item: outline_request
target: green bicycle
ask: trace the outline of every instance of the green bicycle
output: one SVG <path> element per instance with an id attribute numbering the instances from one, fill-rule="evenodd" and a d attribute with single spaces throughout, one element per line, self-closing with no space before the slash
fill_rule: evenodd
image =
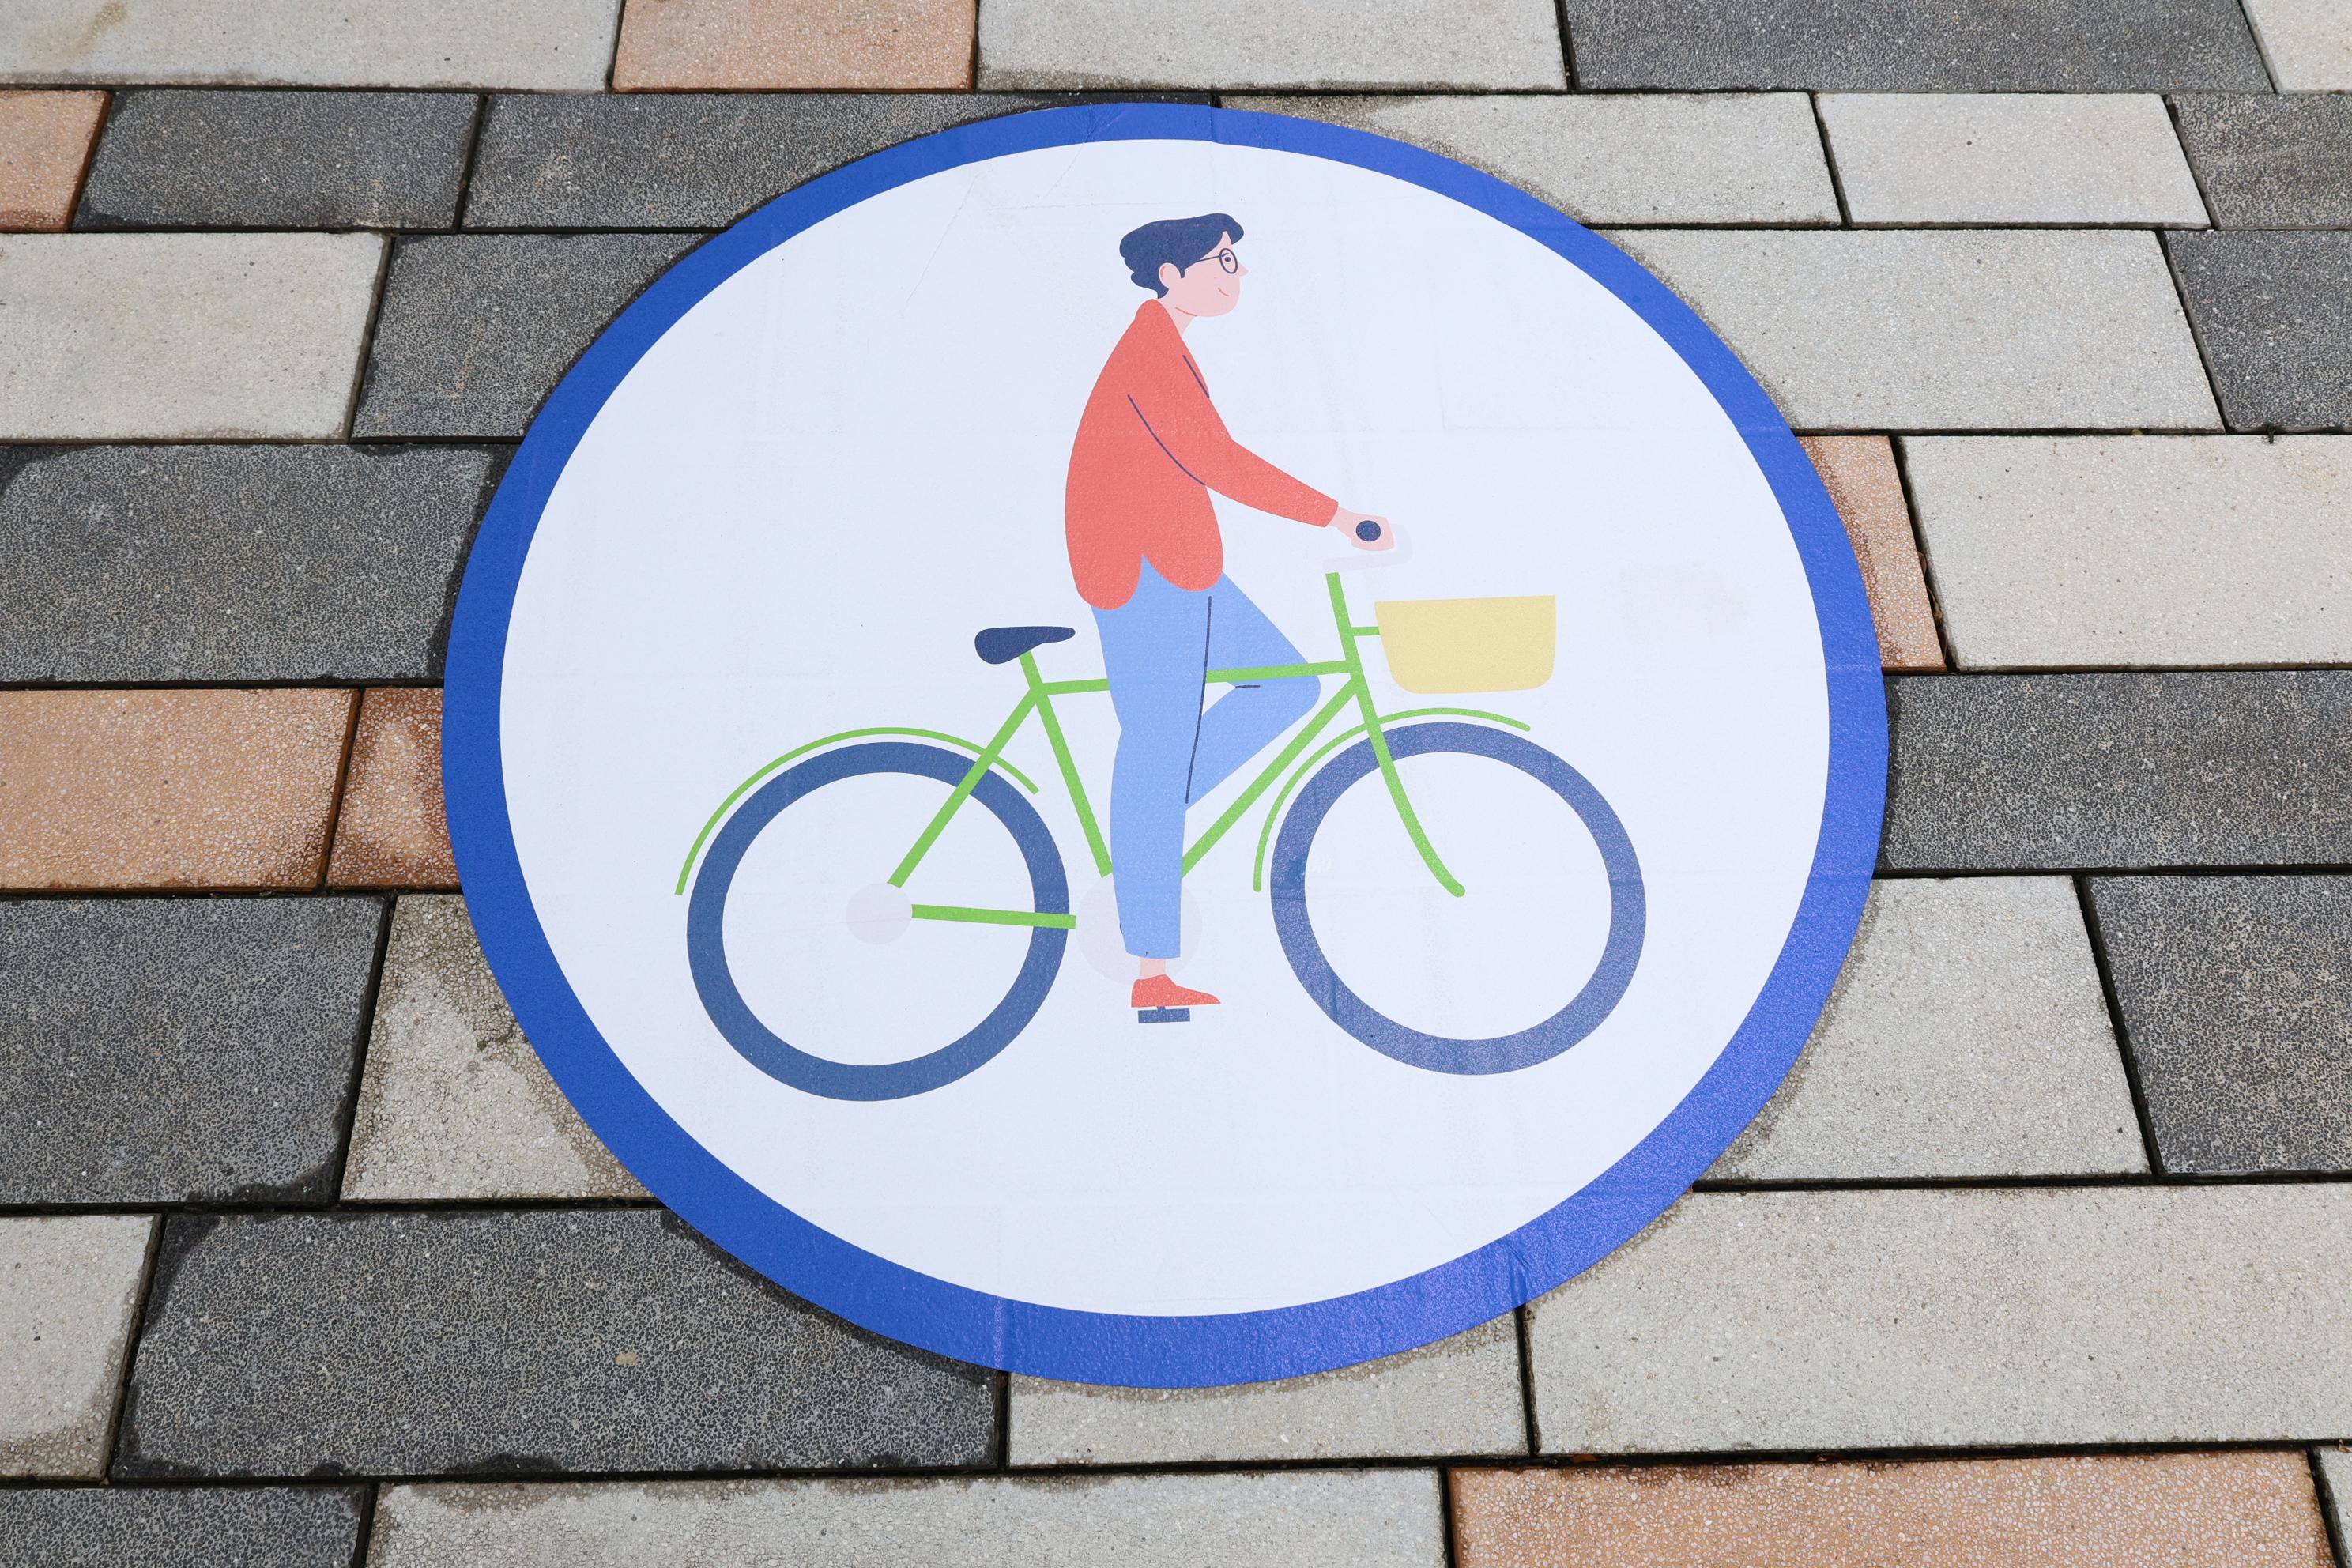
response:
<path id="1" fill-rule="evenodd" d="M 1360 644 L 1383 636 L 1391 673 L 1404 689 L 1420 693 L 1523 689 L 1549 679 L 1554 633 L 1550 598 L 1382 602 L 1375 626 L 1356 624 L 1336 571 L 1325 575 L 1341 657 L 1326 662 L 1208 671 L 1208 680 L 1229 684 L 1303 676 L 1342 676 L 1342 682 L 1183 854 L 1187 875 L 1272 791 L 1258 842 L 1253 889 L 1270 889 L 1276 931 L 1295 974 L 1317 1005 L 1344 1031 L 1378 1052 L 1421 1068 L 1460 1075 L 1513 1071 L 1552 1058 L 1589 1036 L 1614 1008 L 1630 984 L 1643 948 L 1646 903 L 1639 861 L 1615 811 L 1579 772 L 1523 735 L 1530 726 L 1500 713 L 1453 706 L 1377 711 Z M 925 1093 L 967 1076 L 1003 1051 L 1035 1015 L 1058 974 L 1076 916 L 1058 848 L 1029 795 L 1040 789 L 1002 754 L 1034 715 L 1041 725 L 1097 875 L 1112 876 L 1110 851 L 1055 711 L 1057 700 L 1109 691 L 1108 679 L 1046 680 L 1034 650 L 1076 635 L 1068 626 L 1003 626 L 977 633 L 974 651 L 990 666 L 1018 662 L 1025 689 L 984 745 L 938 731 L 887 726 L 841 731 L 792 750 L 751 773 L 712 813 L 690 847 L 674 890 L 687 896 L 689 970 L 708 1016 L 738 1052 L 770 1076 L 809 1093 L 846 1100 L 890 1100 Z M 1420 862 L 1450 895 L 1465 896 L 1408 791 L 1399 761 L 1444 753 L 1486 760 L 1532 777 L 1579 817 L 1606 871 L 1609 915 L 1601 957 L 1555 1012 L 1530 1026 L 1481 1039 L 1450 1038 L 1412 1027 L 1377 1011 L 1339 976 L 1318 939 L 1306 898 L 1311 842 L 1346 790 L 1376 773 Z M 729 893 L 764 829 L 820 790 L 893 776 L 948 786 L 892 869 L 849 900 L 848 922 L 868 942 L 890 943 L 918 922 L 1028 933 L 1005 992 L 981 1021 L 936 1050 L 874 1064 L 838 1060 L 794 1046 L 761 1019 L 729 963 Z M 975 808 L 1008 834 L 1013 853 L 995 863 L 1025 868 L 1027 889 L 997 903 L 923 903 L 908 891 L 952 826 Z M 1357 721 L 1307 755 L 1323 732 L 1351 713 Z"/>

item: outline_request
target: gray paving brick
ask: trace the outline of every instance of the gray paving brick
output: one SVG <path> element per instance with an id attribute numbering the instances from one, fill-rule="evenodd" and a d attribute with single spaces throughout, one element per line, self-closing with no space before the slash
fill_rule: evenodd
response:
<path id="1" fill-rule="evenodd" d="M 2101 934 L 2161 1162 L 2168 1173 L 2201 1174 L 2352 1170 L 2352 877 L 2290 876 L 2096 879 L 2091 883 Z"/>
<path id="2" fill-rule="evenodd" d="M 2352 1184 L 1693 1194 L 1618 1253 L 1533 1306 L 1530 1335 L 1538 1426 L 1547 1452 L 1593 1453 L 2308 1440 L 2352 1426 Z"/>
<path id="3" fill-rule="evenodd" d="M 85 187 L 77 226 L 87 228 L 170 226 L 282 228 L 444 228 L 453 226 L 478 100 L 472 94 L 150 90 L 117 94 Z"/>
<path id="4" fill-rule="evenodd" d="M 373 898 L 39 900 L 0 905 L 0 1103 L 15 1108 L 0 1123 L 0 1202 L 139 1204 L 208 1198 L 328 1198 L 383 910 Z"/>
<path id="5" fill-rule="evenodd" d="M 400 679 L 438 675 L 441 635 L 462 555 L 503 458 L 499 452 L 455 447 L 379 449 L 278 446 L 22 448 L 0 453 L 0 681 Z"/>
<path id="6" fill-rule="evenodd" d="M 520 437 L 547 393 L 615 315 L 701 237 L 664 234 L 466 235 L 404 239 L 394 247 L 353 433 L 359 437 Z"/>
<path id="7" fill-rule="evenodd" d="M 129 1476 L 376 1474 L 969 1466 L 986 1461 L 994 1437 L 990 1376 L 867 1336 L 758 1280 L 659 1209 L 638 1208 L 188 1217 L 169 1221 L 131 1380 L 115 1469 Z"/>
<path id="8" fill-rule="evenodd" d="M 2184 145 L 2200 176 L 2219 223 L 2224 226 L 2284 228 L 2352 226 L 2352 95 L 2180 96 L 2173 100 Z"/>
<path id="9" fill-rule="evenodd" d="M 1964 668 L 2352 663 L 2352 440 L 2331 437 L 1906 437 L 1904 444 L 1919 525 L 1954 660 Z"/>
<path id="10" fill-rule="evenodd" d="M 1963 1178 L 2145 1172 L 2147 1166 L 2122 1058 L 2111 1028 L 2074 883 L 2063 879 L 1885 879 L 1875 884 L 1846 968 L 1804 1053 L 1772 1102 L 1709 1173 L 1710 1179 L 1759 1181 Z"/>
<path id="11" fill-rule="evenodd" d="M 2001 91 L 2265 90 L 2271 84 L 2237 0 L 2042 0 L 1990 13 L 1980 0 L 1750 0 L 1737 6 L 1695 5 L 1685 0 L 1563 0 L 1580 87 L 1697 89 L 1793 88 L 1911 91 Z"/>
<path id="12" fill-rule="evenodd" d="M 108 1433 L 115 1407 L 154 1222 L 149 1215 L 93 1215 L 0 1217 L 0 1476 L 96 1477 L 104 1472 Z M 0 1561 L 6 1561 L 10 1535 L 0 1510 Z M 17 1493 L 0 1488 L 0 1510 Z"/>
<path id="13" fill-rule="evenodd" d="M 0 1568 L 349 1568 L 358 1546 L 363 1491 L 351 1487 L 152 1488 L 93 1487 L 0 1489 Z"/>
<path id="14" fill-rule="evenodd" d="M 2236 429 L 2352 430 L 2352 232 L 2225 231 L 2167 237 L 2185 300 L 2210 364 L 2228 421 Z"/>
<path id="15" fill-rule="evenodd" d="M 2336 1444 L 2320 1449 L 2317 1454 L 2319 1471 L 2327 1495 L 2326 1500 L 2332 1518 L 2336 1540 L 2352 1539 L 2352 1451 L 2339 1439 Z"/>
<path id="16" fill-rule="evenodd" d="M 556 1485 L 433 1485 L 387 1487 L 379 1506 L 371 1568 L 631 1568 L 655 1561 L 843 1568 L 919 1563 L 932 1568 L 1440 1568 L 1446 1561 L 1439 1479 L 1433 1470 L 1394 1468 L 1259 1473 L 1123 1475 L 1094 1479 L 993 1477 L 920 1481 L 782 1480 Z"/>
<path id="17" fill-rule="evenodd" d="M 2277 86 L 2286 91 L 2352 89 L 2352 28 L 2347 28 L 2339 0 L 2246 0 L 2247 10 L 2263 45 Z"/>
<path id="18" fill-rule="evenodd" d="M 2352 671 L 2254 671 L 1906 677 L 1889 680 L 1893 755 L 1882 865 L 1904 870 L 2164 868 L 2180 866 L 2352 865 Z"/>

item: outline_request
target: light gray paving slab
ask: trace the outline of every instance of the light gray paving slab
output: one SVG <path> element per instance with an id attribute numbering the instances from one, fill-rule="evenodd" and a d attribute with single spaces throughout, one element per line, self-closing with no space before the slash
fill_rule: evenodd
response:
<path id="1" fill-rule="evenodd" d="M 2352 1185 L 2330 1184 L 1693 1194 L 1617 1253 L 1533 1307 L 1531 1350 L 1540 1443 L 1548 1452 L 1605 1453 L 2312 1440 L 2352 1428 Z"/>
<path id="2" fill-rule="evenodd" d="M 2317 1451 L 2319 1473 L 2326 1493 L 2326 1501 L 2331 1515 L 2336 1540 L 2352 1540 L 2352 1448 L 2340 1441 Z"/>
<path id="3" fill-rule="evenodd" d="M 622 0 L 373 0 L 329 7 L 311 0 L 0 0 L 0 81 L 411 87 L 498 87 L 552 90 L 596 90 L 604 84 Z"/>
<path id="4" fill-rule="evenodd" d="M 1168 1390 L 1085 1385 L 1017 1375 L 1012 1382 L 1009 1422 L 1011 1463 L 1017 1465 L 1156 1463 L 1524 1453 L 1526 1442 L 1516 1317 L 1507 1314 L 1470 1331 L 1403 1354 L 1313 1376 L 1222 1388 Z"/>
<path id="5" fill-rule="evenodd" d="M 1879 880 L 1874 887 L 1854 948 L 1812 1038 L 1774 1100 L 1709 1173 L 1710 1178 L 1764 1181 L 1995 1177 L 2145 1172 L 2147 1166 L 2120 1050 L 2109 1023 L 2075 889 L 2065 878 Z"/>
<path id="6" fill-rule="evenodd" d="M 373 234 L 21 234 L 0 236 L 0 440 L 74 440 L 335 437 L 346 425 L 384 241 Z"/>
<path id="7" fill-rule="evenodd" d="M 635 1568 L 650 1562 L 730 1564 L 730 1568 L 866 1568 L 873 1564 L 924 1564 L 928 1568 L 1440 1568 L 1446 1562 L 1438 1476 L 1431 1469 L 1397 1468 L 1034 1479 L 996 1477 L 918 1481 L 794 1480 L 604 1484 L 394 1486 L 384 1489 L 376 1513 L 369 1568 Z"/>
<path id="8" fill-rule="evenodd" d="M 358 1547 L 363 1489 L 356 1487 L 132 1488 L 88 1486 L 0 1489 L 0 1568 L 350 1568 Z"/>
<path id="9" fill-rule="evenodd" d="M 2162 99 L 2153 94 L 1823 94 L 1819 108 L 1853 219 L 1858 224 L 2206 225 L 2208 214 Z"/>
<path id="10" fill-rule="evenodd" d="M 2150 233 L 2081 231 L 1727 231 L 1659 229 L 1615 231 L 1610 237 L 1689 300 L 1757 374 L 1793 424 L 1807 429 L 2216 428 L 2220 416 L 2160 249 Z"/>
<path id="11" fill-rule="evenodd" d="M 643 1191 L 588 1130 L 530 1047 L 480 952 L 462 896 L 425 894 L 398 900 L 380 985 L 342 1190 L 346 1200 L 426 1200 L 642 1196 Z"/>
<path id="12" fill-rule="evenodd" d="M 1334 6 L 1309 0 L 1166 0 L 1145 13 L 1127 0 L 989 0 L 979 17 L 979 85 L 983 88 L 1072 89 L 1139 87 L 1325 89 L 1351 88 L 1564 89 L 1567 84 L 1556 12 L 1545 0 L 1382 0 L 1365 5 Z"/>
<path id="13" fill-rule="evenodd" d="M 2245 0 L 2246 8 L 2277 86 L 2287 91 L 2352 90 L 2352 23 L 2339 0 Z"/>
<path id="14" fill-rule="evenodd" d="M 2352 662 L 2352 437 L 2315 436 L 2268 441 L 2253 437 L 1906 437 L 1904 444 L 1925 554 L 1956 662 L 1964 667 L 2186 666 Z"/>
<path id="15" fill-rule="evenodd" d="M 0 1217 L 0 1476 L 96 1477 L 105 1472 L 106 1445 L 154 1220 L 145 1215 Z"/>
<path id="16" fill-rule="evenodd" d="M 1229 98 L 1228 106 L 1321 120 L 1402 140 L 1474 165 L 1515 184 L 1588 224 L 1837 224 L 1841 216 L 1811 105 L 1803 94 L 1624 94 L 1565 96 L 1498 94 L 1433 96 L 1277 96 Z"/>

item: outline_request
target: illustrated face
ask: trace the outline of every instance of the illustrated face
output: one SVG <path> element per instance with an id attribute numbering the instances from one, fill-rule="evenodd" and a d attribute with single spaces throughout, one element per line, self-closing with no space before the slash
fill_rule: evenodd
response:
<path id="1" fill-rule="evenodd" d="M 1180 271 L 1173 264 L 1163 264 L 1159 277 L 1168 289 L 1164 301 L 1171 307 L 1194 316 L 1214 316 L 1227 313 L 1239 303 L 1242 279 L 1249 273 L 1234 251 L 1232 237 L 1224 235 L 1207 256 Z"/>

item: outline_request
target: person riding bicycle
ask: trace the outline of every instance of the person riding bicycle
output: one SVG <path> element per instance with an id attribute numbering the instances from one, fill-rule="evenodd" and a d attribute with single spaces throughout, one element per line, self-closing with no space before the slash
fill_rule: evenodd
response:
<path id="1" fill-rule="evenodd" d="M 1110 353 L 1087 401 L 1073 444 L 1066 495 L 1066 534 L 1075 585 L 1094 611 L 1120 733 L 1111 785 L 1110 834 L 1117 905 L 1127 950 L 1140 962 L 1130 1001 L 1139 1011 L 1216 1005 L 1216 996 L 1179 986 L 1166 972 L 1180 950 L 1184 812 L 1314 708 L 1320 682 L 1311 676 L 1242 683 L 1202 711 L 1207 670 L 1305 663 L 1297 649 L 1223 573 L 1223 544 L 1210 490 L 1263 511 L 1336 531 L 1358 550 L 1387 550 L 1394 540 L 1384 518 L 1351 510 L 1250 452 L 1229 435 L 1182 338 L 1195 319 L 1231 312 L 1247 272 L 1234 251 L 1244 229 L 1229 214 L 1147 223 L 1124 237 L 1118 248 L 1135 283 L 1152 291 Z"/>

